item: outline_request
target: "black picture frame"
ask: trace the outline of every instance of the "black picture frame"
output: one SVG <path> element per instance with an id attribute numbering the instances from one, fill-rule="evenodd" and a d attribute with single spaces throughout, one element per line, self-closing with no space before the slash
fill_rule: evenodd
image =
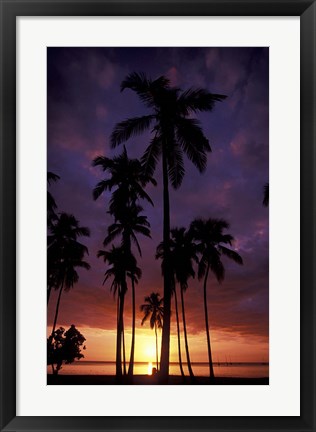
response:
<path id="1" fill-rule="evenodd" d="M 316 207 L 315 194 L 316 161 L 315 140 L 316 118 L 316 66 L 316 6 L 315 1 L 299 0 L 229 0 L 167 1 L 147 0 L 113 1 L 66 0 L 60 1 L 0 0 L 1 12 L 1 86 L 0 90 L 1 136 L 0 203 L 1 219 L 0 234 L 1 320 L 1 381 L 0 385 L 1 405 L 1 431 L 132 431 L 179 431 L 190 430 L 235 431 L 239 430 L 264 431 L 316 431 L 315 364 L 315 335 L 315 268 L 315 211 Z M 109 16 L 300 16 L 300 41 L 301 57 L 300 64 L 301 82 L 300 145 L 301 167 L 300 171 L 301 259 L 300 263 L 301 275 L 301 390 L 301 415 L 297 417 L 149 417 L 26 417 L 16 416 L 16 220 L 16 21 L 16 16 L 99 16 Z M 286 142 L 283 150 L 286 154 Z"/>

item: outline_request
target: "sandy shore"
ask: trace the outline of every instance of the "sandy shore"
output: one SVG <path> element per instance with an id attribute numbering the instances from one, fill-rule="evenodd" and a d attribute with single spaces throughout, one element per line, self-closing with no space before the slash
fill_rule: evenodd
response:
<path id="1" fill-rule="evenodd" d="M 207 377 L 195 377 L 194 382 L 191 382 L 189 377 L 187 377 L 183 380 L 181 376 L 176 376 L 174 375 L 169 377 L 169 385 L 191 385 L 189 384 L 201 385 L 269 385 L 269 377 L 261 378 L 237 378 L 223 377 L 216 378 L 212 381 Z M 50 385 L 115 385 L 119 384 L 116 380 L 116 376 L 102 375 L 59 375 L 55 376 L 47 374 L 47 384 Z M 126 381 L 121 383 L 122 384 L 149 385 L 158 384 L 158 376 L 139 375 L 133 376 L 133 382 Z"/>

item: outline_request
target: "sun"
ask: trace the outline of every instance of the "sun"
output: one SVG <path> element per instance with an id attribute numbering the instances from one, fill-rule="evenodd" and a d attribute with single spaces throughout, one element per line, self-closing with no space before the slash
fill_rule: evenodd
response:
<path id="1" fill-rule="evenodd" d="M 156 351 L 154 345 L 146 345 L 145 349 L 144 352 L 145 350 L 145 355 L 150 359 L 154 359 L 156 354 Z"/>

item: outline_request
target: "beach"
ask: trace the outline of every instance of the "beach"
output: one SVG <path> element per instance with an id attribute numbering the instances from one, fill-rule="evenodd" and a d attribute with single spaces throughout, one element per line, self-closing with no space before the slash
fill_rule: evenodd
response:
<path id="1" fill-rule="evenodd" d="M 142 375 L 135 375 L 133 378 L 133 382 L 126 381 L 121 383 L 118 383 L 114 375 L 55 375 L 47 374 L 47 384 L 50 385 L 116 385 L 120 384 L 147 385 L 151 385 L 158 384 L 158 376 Z M 190 377 L 185 377 L 184 379 L 180 376 L 174 375 L 170 375 L 168 384 L 171 385 L 269 385 L 269 377 L 255 378 L 245 378 L 223 377 L 214 378 L 211 382 L 209 377 L 203 377 L 199 376 L 194 378 L 194 382 L 191 382 Z"/>

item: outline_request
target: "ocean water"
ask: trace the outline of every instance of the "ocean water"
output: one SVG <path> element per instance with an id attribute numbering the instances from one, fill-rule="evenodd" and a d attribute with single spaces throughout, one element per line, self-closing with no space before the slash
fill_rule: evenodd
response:
<path id="1" fill-rule="evenodd" d="M 221 364 L 214 363 L 214 373 L 216 377 L 254 378 L 267 377 L 269 376 L 269 364 L 265 363 L 219 363 Z M 115 362 L 109 362 L 81 361 L 77 361 L 68 365 L 63 365 L 62 368 L 59 372 L 59 374 L 70 375 L 115 375 Z M 134 375 L 144 375 L 151 374 L 151 369 L 156 364 L 136 362 L 134 365 Z M 192 367 L 193 371 L 196 376 L 209 376 L 209 368 L 208 363 L 192 363 Z M 178 363 L 170 363 L 169 371 L 170 375 L 180 375 L 180 368 Z M 187 364 L 183 364 L 184 374 L 188 375 Z M 51 368 L 50 365 L 47 369 L 47 373 L 51 375 Z"/>

